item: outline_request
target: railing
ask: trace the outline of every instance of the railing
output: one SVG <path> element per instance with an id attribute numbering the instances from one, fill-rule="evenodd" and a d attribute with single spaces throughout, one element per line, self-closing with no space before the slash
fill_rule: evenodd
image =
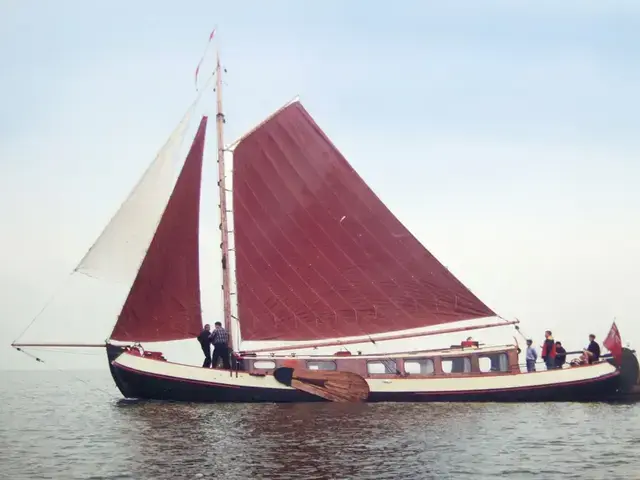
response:
<path id="1" fill-rule="evenodd" d="M 571 355 L 572 356 L 578 356 L 583 354 L 583 349 L 578 351 L 572 351 L 566 352 L 567 357 Z M 608 353 L 600 356 L 600 360 L 607 360 L 613 358 L 612 353 Z M 527 367 L 526 363 L 518 363 L 518 368 L 519 366 L 522 373 L 528 373 L 526 370 Z M 546 365 L 544 361 L 539 358 L 535 363 L 535 365 L 543 365 L 546 370 Z M 565 368 L 565 366 L 570 366 L 568 361 L 560 368 Z M 635 353 L 635 350 L 630 350 L 634 353 Z"/>

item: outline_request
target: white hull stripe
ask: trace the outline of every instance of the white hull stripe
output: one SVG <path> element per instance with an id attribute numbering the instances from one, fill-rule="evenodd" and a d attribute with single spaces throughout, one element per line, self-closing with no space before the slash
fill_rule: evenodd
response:
<path id="1" fill-rule="evenodd" d="M 489 375 L 457 377 L 409 378 L 366 378 L 372 393 L 414 393 L 434 394 L 443 393 L 518 390 L 587 382 L 605 378 L 616 374 L 615 367 L 605 362 L 589 366 L 576 367 L 530 373 Z M 133 372 L 182 381 L 231 388 L 264 388 L 284 390 L 293 389 L 278 382 L 272 375 L 258 376 L 243 372 L 230 374 L 229 370 L 211 369 L 150 359 L 123 353 L 112 364 Z"/>

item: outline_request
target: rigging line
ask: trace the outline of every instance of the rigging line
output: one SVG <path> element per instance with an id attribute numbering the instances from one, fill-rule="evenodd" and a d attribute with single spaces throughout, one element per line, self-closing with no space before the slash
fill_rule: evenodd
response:
<path id="1" fill-rule="evenodd" d="M 53 302 L 64 289 L 67 285 L 72 277 L 74 272 L 71 272 L 61 284 L 58 289 L 56 289 L 49 299 L 45 303 L 39 312 L 35 315 L 31 321 L 15 339 L 12 343 L 17 343 L 23 336 L 31 327 L 34 323 L 42 314 Z"/>
<path id="2" fill-rule="evenodd" d="M 514 328 L 522 337 L 525 341 L 529 339 L 531 337 L 527 337 L 521 330 L 519 325 L 520 321 L 517 317 L 513 318 L 518 322 L 514 324 L 513 323 Z M 495 315 L 502 320 L 503 320 L 508 323 L 510 321 L 499 315 Z"/>
<path id="3" fill-rule="evenodd" d="M 515 323 L 514 327 L 516 331 L 520 334 L 525 341 L 530 339 L 530 337 L 526 336 L 522 330 L 521 330 L 519 325 Z M 519 323 L 519 319 L 515 318 L 517 319 Z"/>
<path id="4" fill-rule="evenodd" d="M 38 362 L 40 363 L 44 363 L 44 361 L 38 357 L 28 352 L 27 352 L 20 347 L 14 347 L 17 351 L 22 353 L 32 358 Z"/>
<path id="5" fill-rule="evenodd" d="M 54 347 L 28 347 L 31 351 L 48 352 L 52 352 L 68 354 L 73 355 L 100 356 L 104 355 L 104 352 L 80 352 L 76 350 L 64 350 L 64 347 L 58 347 L 52 346 Z M 18 349 L 26 347 L 24 347 L 14 347 Z M 82 348 L 81 346 L 77 348 Z"/>
<path id="6" fill-rule="evenodd" d="M 184 143 L 188 127 L 191 123 L 191 115 L 187 119 L 187 115 L 193 112 L 207 89 L 204 89 L 196 95 L 196 97 L 186 110 L 176 128 L 162 146 L 157 152 L 153 160 L 131 190 L 107 223 L 107 227 L 117 217 L 123 207 L 132 196 L 154 164 L 160 154 L 169 144 L 172 137 L 176 130 L 180 125 L 185 124 L 185 127 L 179 139 L 179 143 L 173 156 L 176 156 Z M 104 233 L 104 229 L 93 243 L 74 269 L 73 272 L 84 273 L 82 267 L 83 262 L 93 250 Z M 205 87 L 208 87 L 215 75 L 214 71 L 208 78 L 205 83 Z M 90 275 L 86 275 L 89 277 L 102 280 L 102 278 Z M 162 215 L 158 222 L 162 219 Z M 142 263 L 143 257 L 140 263 Z"/>
<path id="7" fill-rule="evenodd" d="M 72 373 L 71 371 L 62 369 L 62 368 L 51 364 L 46 362 L 42 359 L 33 355 L 19 347 L 13 347 L 17 350 L 26 355 L 30 357 L 35 359 L 39 363 L 43 363 L 41 364 L 47 365 L 57 371 L 68 375 L 75 380 L 86 385 L 90 388 L 92 388 L 105 394 L 109 396 L 109 397 L 113 397 L 112 393 L 111 393 L 104 389 L 96 386 Z"/>
<path id="8" fill-rule="evenodd" d="M 205 88 L 198 92 L 195 99 L 188 108 L 182 118 L 180 124 L 181 124 L 185 121 L 185 117 L 191 112 L 195 111 L 196 107 L 211 83 L 216 74 L 215 71 L 209 75 L 205 83 Z M 131 197 L 140 184 L 155 161 L 154 160 L 134 187 L 111 219 L 107 226 L 120 212 L 120 210 Z M 179 141 L 179 145 L 174 156 L 180 151 L 185 139 L 187 127 L 191 124 L 191 117 L 189 117 L 186 122 L 185 129 Z M 74 271 L 74 274 L 76 272 L 98 280 L 104 280 L 100 277 L 91 275 L 80 268 L 82 264 L 82 259 Z M 146 251 L 138 263 L 135 276 L 133 280 L 129 285 L 129 292 L 135 280 L 146 257 Z M 164 210 L 157 220 L 153 231 L 156 232 L 164 216 Z M 100 237 L 98 237 L 83 259 L 92 251 Z M 115 324 L 112 328 L 111 335 L 112 335 L 120 315 L 118 315 Z M 128 296 L 127 296 L 120 306 L 122 307 L 126 303 Z M 166 146 L 168 145 L 169 139 L 167 141 L 160 151 Z M 157 159 L 160 153 L 159 151 L 155 158 Z M 171 199 L 171 193 L 167 202 Z M 115 283 L 121 284 L 124 282 L 116 282 Z"/>
<path id="9" fill-rule="evenodd" d="M 34 316 L 30 322 L 14 340 L 12 343 L 17 343 L 33 325 L 42 314 L 53 302 L 67 285 L 74 274 L 78 273 L 93 279 L 99 280 L 103 280 L 102 278 L 92 275 L 84 271 L 80 267 L 82 261 L 70 272 L 59 288 L 55 290 L 53 294 L 47 301 L 39 312 Z M 207 79 L 205 83 L 205 88 L 201 90 L 187 110 L 188 112 L 195 108 L 196 104 L 199 102 L 215 75 L 215 70 Z M 93 244 L 83 258 L 84 259 L 93 249 L 94 245 Z"/>
<path id="10" fill-rule="evenodd" d="M 196 91 L 199 91 L 198 84 L 198 76 L 200 68 L 213 42 L 213 40 L 217 31 L 217 25 L 215 25 L 208 39 L 203 53 L 197 65 L 195 72 L 195 79 L 194 77 Z M 201 90 L 206 90 L 206 83 L 205 88 Z"/>

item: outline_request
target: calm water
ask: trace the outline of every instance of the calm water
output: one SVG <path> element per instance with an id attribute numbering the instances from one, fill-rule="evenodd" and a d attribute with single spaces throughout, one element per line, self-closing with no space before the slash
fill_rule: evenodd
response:
<path id="1" fill-rule="evenodd" d="M 196 405 L 122 401 L 106 371 L 64 373 L 41 370 L 34 372 L 0 372 L 0 479 L 177 479 L 210 478 L 243 479 L 489 479 L 497 478 L 640 479 L 640 406 L 584 404 L 497 405 L 489 404 L 398 404 L 354 405 L 332 404 L 267 405 Z"/>

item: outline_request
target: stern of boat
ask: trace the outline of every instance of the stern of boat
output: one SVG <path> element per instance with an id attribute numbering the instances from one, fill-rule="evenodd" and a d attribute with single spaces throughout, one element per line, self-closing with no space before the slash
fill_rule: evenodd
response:
<path id="1" fill-rule="evenodd" d="M 627 348 L 622 348 L 622 355 L 620 364 L 613 358 L 608 359 L 608 362 L 618 368 L 620 372 L 619 379 L 619 392 L 623 394 L 636 393 L 640 388 L 640 365 L 634 351 Z"/>

